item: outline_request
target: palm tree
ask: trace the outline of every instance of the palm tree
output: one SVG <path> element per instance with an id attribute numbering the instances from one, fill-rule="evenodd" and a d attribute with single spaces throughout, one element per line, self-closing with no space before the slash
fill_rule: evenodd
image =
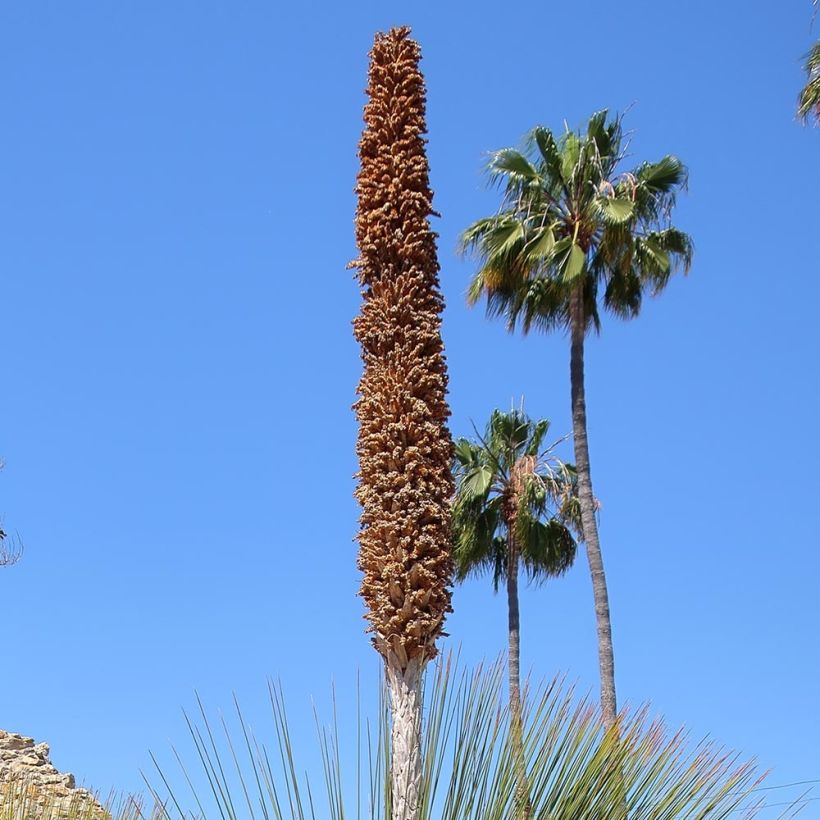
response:
<path id="1" fill-rule="evenodd" d="M 473 304 L 485 295 L 488 314 L 504 316 L 511 331 L 520 326 L 526 334 L 533 327 L 546 331 L 565 329 L 569 331 L 572 421 L 581 522 L 592 579 L 596 618 L 603 718 L 611 726 L 617 715 L 612 638 L 607 587 L 598 533 L 590 469 L 584 381 L 584 339 L 590 329 L 600 330 L 599 303 L 621 319 L 638 316 L 645 292 L 660 294 L 676 267 L 689 268 L 692 254 L 692 240 L 669 223 L 677 192 L 686 185 L 687 171 L 679 159 L 669 155 L 657 162 L 645 162 L 628 172 L 619 171 L 626 147 L 620 118 L 608 119 L 607 110 L 592 115 L 585 132 L 567 131 L 557 139 L 549 129 L 537 126 L 529 135 L 526 150 L 504 149 L 493 154 L 488 165 L 489 176 L 502 187 L 503 199 L 499 213 L 473 223 L 462 236 L 464 247 L 477 255 L 481 265 L 470 286 L 467 299 Z"/>
<path id="2" fill-rule="evenodd" d="M 805 123 L 812 114 L 816 124 L 820 124 L 820 42 L 817 42 L 806 57 L 805 69 L 807 76 L 807 82 L 799 97 L 798 108 L 798 115 Z M 815 14 L 820 7 L 820 0 L 814 0 Z"/>
<path id="3" fill-rule="evenodd" d="M 820 125 L 820 42 L 817 42 L 807 56 L 805 66 L 807 77 L 807 83 L 800 93 L 798 114 L 805 121 L 813 115 L 816 123 Z"/>
<path id="4" fill-rule="evenodd" d="M 357 449 L 360 467 L 356 496 L 362 507 L 358 565 L 364 574 L 361 589 L 375 646 L 384 659 L 392 714 L 391 778 L 394 820 L 415 820 L 419 815 L 422 786 L 420 682 L 425 665 L 436 653 L 435 643 L 450 607 L 452 571 L 450 517 L 453 445 L 446 423 L 450 413 L 446 399 L 447 375 L 440 330 L 443 301 L 439 288 L 435 238 L 428 221 L 433 212 L 425 145 L 425 85 L 419 68 L 420 50 L 404 27 L 377 36 L 371 53 L 364 130 L 359 147 L 361 168 L 357 181 L 356 237 L 360 256 L 355 262 L 364 302 L 354 324 L 354 335 L 360 343 L 364 367 L 355 407 L 359 422 Z"/>
<path id="5" fill-rule="evenodd" d="M 493 413 L 479 442 L 463 438 L 456 441 L 454 473 L 456 480 L 456 492 L 453 507 L 453 552 L 457 579 L 462 580 L 472 574 L 491 572 L 496 593 L 501 580 L 505 582 L 507 591 L 509 656 L 508 667 L 512 739 L 517 762 L 517 801 L 519 816 L 527 817 L 531 811 L 523 745 L 523 723 L 520 682 L 520 630 L 518 580 L 521 563 L 534 581 L 560 576 L 573 564 L 577 546 L 568 525 L 576 513 L 577 502 L 573 494 L 573 478 L 571 470 L 553 455 L 552 448 L 541 450 L 550 424 L 545 418 L 534 422 L 521 411 L 504 412 L 497 410 Z"/>

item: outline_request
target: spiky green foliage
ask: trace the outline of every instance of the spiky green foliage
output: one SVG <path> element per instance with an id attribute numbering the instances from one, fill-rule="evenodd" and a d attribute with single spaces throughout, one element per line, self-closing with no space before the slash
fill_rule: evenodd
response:
<path id="1" fill-rule="evenodd" d="M 292 737 L 281 689 L 270 685 L 273 728 L 267 744 L 252 731 L 235 703 L 235 717 L 212 721 L 200 703 L 198 718 L 188 718 L 192 747 L 189 754 L 175 749 L 176 763 L 160 766 L 148 777 L 151 800 L 131 798 L 107 801 L 112 820 L 262 820 L 385 820 L 391 816 L 389 710 L 384 691 L 375 711 L 361 716 L 355 738 L 343 738 L 335 718 L 329 727 L 317 721 L 319 769 L 309 774 L 296 750 L 299 738 Z M 527 763 L 531 776 L 534 817 L 550 820 L 610 820 L 620 805 L 618 771 L 623 772 L 628 798 L 629 817 L 639 820 L 730 820 L 755 817 L 764 806 L 755 767 L 707 741 L 692 745 L 685 732 L 669 733 L 661 721 L 649 717 L 645 709 L 621 717 L 619 740 L 603 730 L 598 710 L 559 678 L 532 689 L 525 702 Z M 424 739 L 423 820 L 508 820 L 512 815 L 515 779 L 510 744 L 509 713 L 503 693 L 503 663 L 461 672 L 451 658 L 442 658 L 427 675 L 425 702 L 428 718 Z M 63 814 L 52 812 L 21 789 L 0 791 L 0 820 L 96 820 L 100 813 L 79 800 Z M 803 802 L 777 814 L 782 818 L 795 816 Z"/>
<path id="2" fill-rule="evenodd" d="M 629 816 L 643 820 L 674 820 L 681 818 L 720 820 L 755 816 L 757 778 L 752 766 L 708 742 L 690 747 L 685 733 L 668 734 L 662 722 L 650 719 L 645 709 L 621 717 L 617 734 L 603 731 L 598 710 L 559 679 L 535 688 L 525 702 L 526 726 L 525 745 L 532 786 L 533 816 L 551 820 L 607 820 L 616 816 L 625 784 Z M 362 719 L 358 740 L 345 744 L 336 725 L 318 730 L 323 769 L 310 779 L 296 756 L 279 688 L 271 687 L 275 731 L 268 747 L 253 734 L 237 708 L 236 731 L 211 724 L 203 710 L 199 721 L 189 722 L 196 750 L 187 764 L 177 755 L 185 773 L 178 777 L 168 770 L 155 777 L 155 794 L 167 807 L 163 817 L 239 818 L 360 819 L 386 820 L 391 814 L 388 708 L 384 698 L 373 721 Z M 427 678 L 425 705 L 429 717 L 424 739 L 424 770 L 421 817 L 425 820 L 508 820 L 513 814 L 515 775 L 510 747 L 509 714 L 502 691 L 503 664 L 460 674 L 449 660 L 441 659 Z"/>
<path id="3" fill-rule="evenodd" d="M 491 573 L 495 590 L 507 574 L 509 563 L 509 535 L 506 517 L 507 509 L 513 514 L 512 528 L 518 556 L 531 579 L 537 581 L 563 574 L 573 563 L 577 546 L 571 530 L 578 522 L 577 499 L 574 494 L 574 470 L 555 456 L 554 446 L 543 446 L 551 423 L 547 419 L 533 420 L 520 410 L 503 411 L 494 410 L 484 432 L 477 440 L 462 438 L 456 442 L 454 468 L 456 491 L 453 509 L 454 558 L 458 580 L 463 580 L 470 574 Z"/>
<path id="4" fill-rule="evenodd" d="M 805 66 L 807 81 L 800 94 L 798 108 L 798 115 L 804 122 L 813 117 L 816 124 L 820 124 L 820 42 L 817 42 L 807 56 Z"/>
<path id="5" fill-rule="evenodd" d="M 142 799 L 134 797 L 116 799 L 113 795 L 102 808 L 82 793 L 61 797 L 55 794 L 45 794 L 40 784 L 23 781 L 15 781 L 11 783 L 0 784 L 0 820 L 167 820 L 167 814 L 161 805 L 157 805 L 152 809 L 146 808 Z"/>
<path id="6" fill-rule="evenodd" d="M 656 162 L 645 162 L 630 170 L 621 168 L 626 146 L 620 117 L 609 118 L 606 109 L 593 115 L 584 131 L 570 131 L 558 136 L 545 127 L 535 127 L 527 137 L 525 150 L 505 148 L 492 154 L 486 171 L 503 192 L 502 208 L 496 215 L 476 221 L 462 234 L 463 247 L 477 254 L 481 264 L 467 294 L 473 303 L 486 296 L 488 314 L 504 316 L 511 330 L 520 325 L 525 332 L 535 326 L 548 331 L 570 325 L 570 296 L 573 289 L 583 283 L 586 325 L 600 328 L 600 305 L 621 318 L 637 317 L 645 293 L 660 294 L 676 268 L 689 269 L 693 247 L 689 236 L 668 222 L 677 192 L 686 185 L 687 169 L 677 157 L 667 156 Z"/>

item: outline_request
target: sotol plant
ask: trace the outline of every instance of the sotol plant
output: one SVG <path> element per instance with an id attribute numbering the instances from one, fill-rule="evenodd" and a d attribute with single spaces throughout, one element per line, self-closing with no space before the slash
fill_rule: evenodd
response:
<path id="1" fill-rule="evenodd" d="M 173 750 L 176 763 L 163 762 L 147 777 L 151 800 L 129 799 L 107 803 L 112 820 L 390 820 L 392 816 L 389 707 L 385 696 L 370 708 L 365 702 L 350 734 L 335 723 L 317 722 L 319 769 L 299 754 L 306 738 L 292 736 L 281 688 L 270 684 L 272 726 L 267 741 L 251 727 L 239 708 L 214 720 L 200 702 L 197 715 L 187 716 L 190 742 Z M 530 781 L 533 816 L 546 820 L 606 820 L 618 816 L 625 787 L 629 817 L 638 820 L 745 820 L 756 816 L 769 792 L 761 789 L 753 767 L 739 762 L 737 756 L 707 742 L 690 745 L 684 733 L 670 733 L 644 710 L 621 715 L 618 736 L 602 729 L 599 709 L 558 680 L 524 688 L 525 752 Z M 507 700 L 503 693 L 504 667 L 501 662 L 471 671 L 460 671 L 449 657 L 440 658 L 428 667 L 425 688 L 424 776 L 419 797 L 421 820 L 507 820 L 514 815 L 516 780 Z M 0 791 L 0 820 L 99 820 L 99 813 L 76 801 L 61 816 L 17 789 Z M 773 796 L 778 811 L 760 816 L 793 817 L 808 803 L 801 799 L 789 809 Z"/>
<path id="2" fill-rule="evenodd" d="M 670 734 L 659 720 L 650 719 L 645 709 L 620 715 L 617 732 L 603 730 L 599 708 L 558 680 L 528 687 L 523 697 L 526 725 L 524 748 L 529 779 L 532 816 L 546 820 L 608 820 L 621 816 L 625 796 L 628 817 L 640 820 L 731 820 L 755 817 L 766 791 L 754 791 L 758 783 L 753 767 L 739 762 L 736 756 L 706 742 L 691 747 L 683 733 Z M 200 716 L 189 719 L 193 749 L 175 752 L 181 769 L 178 778 L 168 766 L 153 787 L 157 818 L 221 818 L 225 820 L 389 820 L 395 815 L 392 799 L 390 709 L 385 692 L 376 712 L 363 704 L 355 738 L 335 724 L 316 724 L 322 763 L 314 777 L 306 775 L 306 763 L 295 750 L 303 738 L 292 737 L 280 688 L 270 686 L 274 728 L 271 745 L 264 745 L 237 708 L 234 716 L 212 721 L 200 704 Z M 429 665 L 423 694 L 426 719 L 423 746 L 423 776 L 417 798 L 419 820 L 508 820 L 516 815 L 516 767 L 508 704 L 503 692 L 504 666 L 500 661 L 484 669 L 460 672 L 448 657 Z M 775 816 L 790 817 L 795 812 L 788 810 Z"/>
<path id="3" fill-rule="evenodd" d="M 440 330 L 443 302 L 439 289 L 435 236 L 428 223 L 433 212 L 425 145 L 425 83 L 419 68 L 420 50 L 404 27 L 377 36 L 370 56 L 364 131 L 359 146 L 361 165 L 357 183 L 356 238 L 360 256 L 355 261 L 364 301 L 353 328 L 365 364 L 355 407 L 360 426 L 357 445 L 360 468 L 356 496 L 362 506 L 359 565 L 364 575 L 361 587 L 375 647 L 384 659 L 392 714 L 392 787 L 394 820 L 414 820 L 418 817 L 422 773 L 420 681 L 425 664 L 436 654 L 435 643 L 449 609 L 452 566 L 450 547 L 450 517 L 452 441 L 446 426 L 449 410 L 446 401 L 447 376 Z"/>

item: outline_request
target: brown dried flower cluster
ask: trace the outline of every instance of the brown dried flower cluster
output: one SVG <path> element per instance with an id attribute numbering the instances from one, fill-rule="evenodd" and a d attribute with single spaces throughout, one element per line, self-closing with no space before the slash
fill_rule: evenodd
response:
<path id="1" fill-rule="evenodd" d="M 449 608 L 452 567 L 450 548 L 450 518 L 452 442 L 446 424 L 450 412 L 446 401 L 447 375 L 440 330 L 443 301 L 439 287 L 435 237 L 428 220 L 433 211 L 425 144 L 425 84 L 419 68 L 420 50 L 404 27 L 377 36 L 371 52 L 364 131 L 359 147 L 361 167 L 357 183 L 356 237 L 360 256 L 354 263 L 364 290 L 361 313 L 354 321 L 354 335 L 361 345 L 364 367 L 355 407 L 360 425 L 357 446 L 360 468 L 356 497 L 362 506 L 359 563 L 364 576 L 360 592 L 369 610 L 367 615 L 376 647 L 386 658 L 392 652 L 402 669 L 413 659 L 421 662 L 435 655 L 435 642 Z"/>

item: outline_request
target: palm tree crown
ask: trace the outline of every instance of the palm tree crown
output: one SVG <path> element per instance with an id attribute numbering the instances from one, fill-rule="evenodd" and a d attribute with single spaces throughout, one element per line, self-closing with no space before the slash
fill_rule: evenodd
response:
<path id="1" fill-rule="evenodd" d="M 545 419 L 533 421 L 522 412 L 514 410 L 508 413 L 495 410 L 479 442 L 463 438 L 455 443 L 455 461 L 456 492 L 453 510 L 454 557 L 457 579 L 462 580 L 471 574 L 491 573 L 496 591 L 509 572 L 510 544 L 508 528 L 511 524 L 517 555 L 532 580 L 563 574 L 574 563 L 576 544 L 571 530 L 578 518 L 576 498 L 573 494 L 574 476 L 572 469 L 554 456 L 551 448 L 541 451 L 550 423 Z"/>
<path id="2" fill-rule="evenodd" d="M 806 85 L 801 91 L 798 101 L 798 116 L 805 122 L 813 115 L 816 124 L 820 125 L 820 42 L 817 42 L 806 56 L 806 61 L 804 67 L 807 77 Z M 814 0 L 815 16 L 820 8 L 820 0 Z"/>
<path id="3" fill-rule="evenodd" d="M 806 59 L 805 68 L 807 76 L 807 83 L 800 93 L 798 114 L 805 122 L 812 114 L 816 123 L 820 125 L 820 41 L 813 46 Z"/>
<path id="4" fill-rule="evenodd" d="M 677 192 L 686 185 L 687 170 L 678 158 L 669 155 L 657 162 L 645 162 L 630 171 L 619 171 L 626 148 L 620 117 L 608 120 L 606 109 L 591 116 L 585 133 L 568 131 L 557 139 L 549 129 L 537 126 L 528 135 L 526 151 L 507 148 L 493 153 L 488 166 L 489 176 L 503 188 L 502 208 L 496 215 L 476 221 L 463 233 L 463 245 L 478 254 L 482 263 L 470 286 L 468 299 L 473 303 L 485 294 L 490 315 L 504 315 L 511 330 L 520 323 L 526 333 L 534 324 L 546 330 L 570 326 L 570 291 L 583 283 L 585 325 L 600 328 L 598 296 L 606 309 L 625 319 L 638 315 L 645 290 L 655 294 L 663 290 L 676 266 L 689 269 L 693 245 L 688 235 L 667 223 Z"/>

